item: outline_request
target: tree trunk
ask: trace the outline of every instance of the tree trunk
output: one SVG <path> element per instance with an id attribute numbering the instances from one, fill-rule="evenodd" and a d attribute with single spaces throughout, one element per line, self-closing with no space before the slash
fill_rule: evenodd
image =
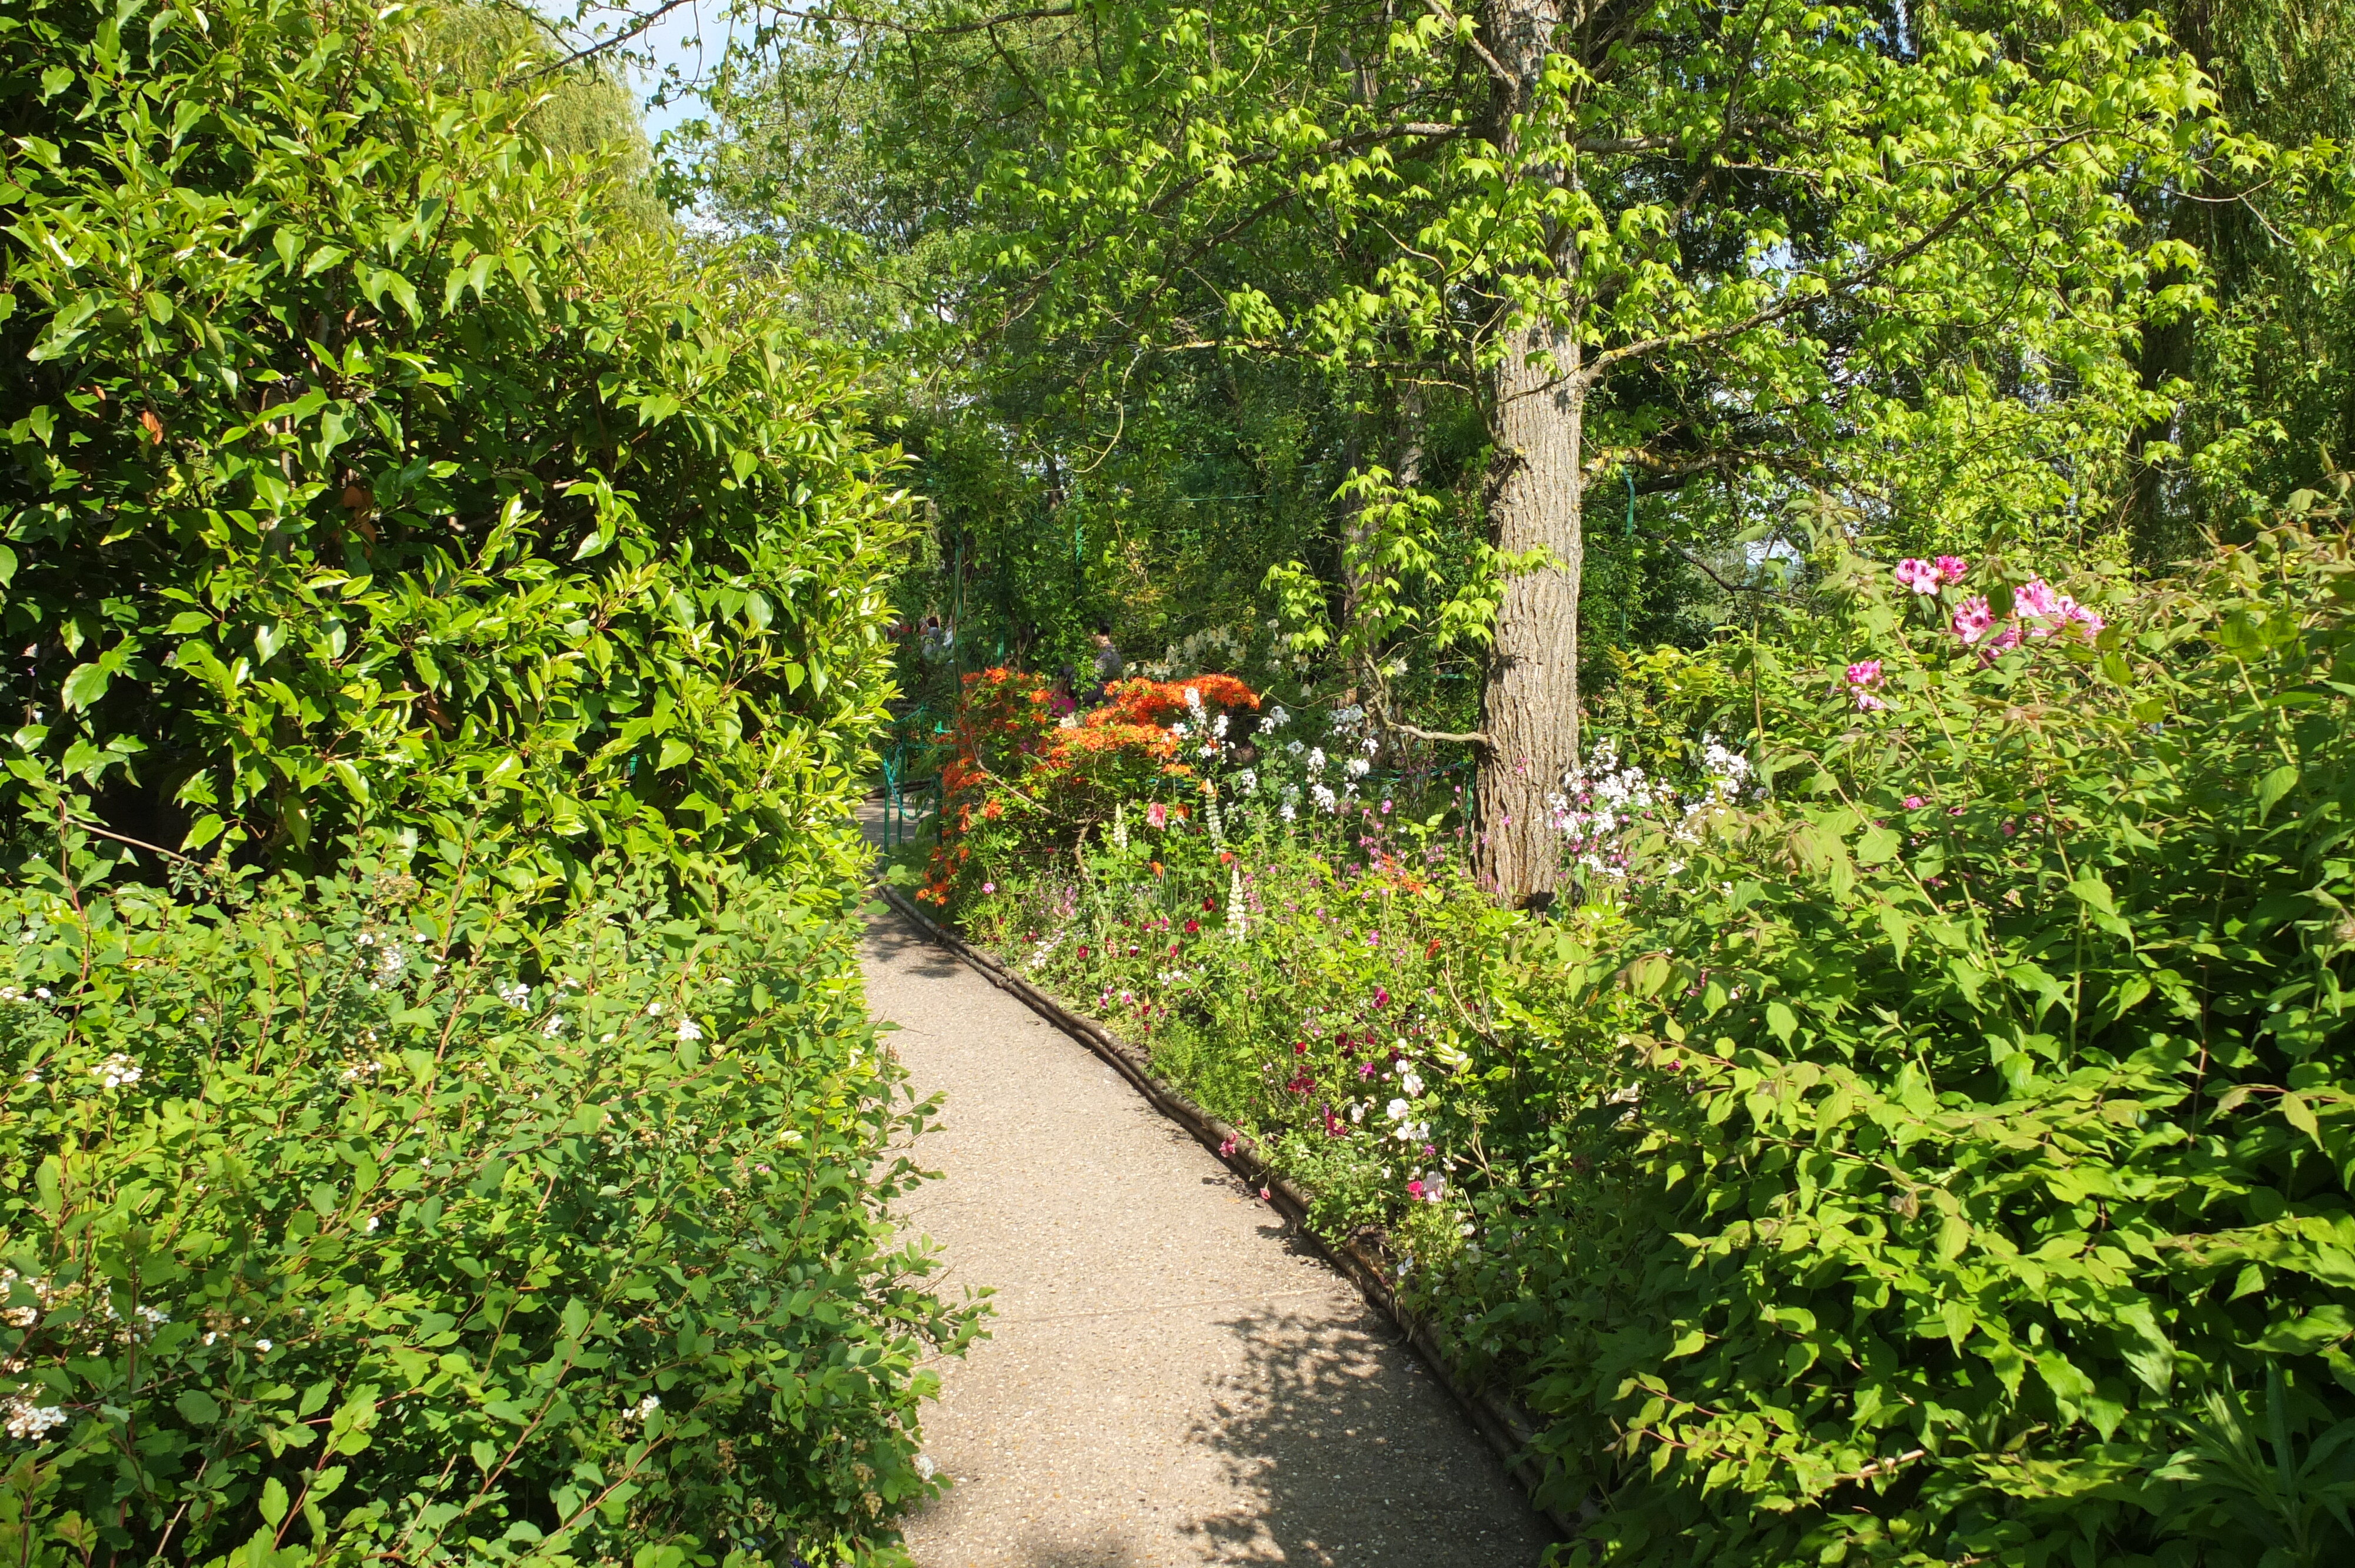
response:
<path id="1" fill-rule="evenodd" d="M 1552 822 L 1550 802 L 1579 756 L 1578 617 L 1582 545 L 1581 343 L 1564 322 L 1572 317 L 1576 248 L 1558 246 L 1558 316 L 1510 322 L 1489 388 L 1493 466 L 1488 483 L 1488 522 L 1496 546 L 1507 554 L 1549 551 L 1548 564 L 1506 580 L 1481 705 L 1483 746 L 1477 777 L 1480 831 L 1474 848 L 1474 872 L 1484 887 L 1507 905 L 1543 907 L 1551 903 L 1560 877 L 1562 842 Z M 1498 143 L 1509 168 L 1518 152 L 1510 118 L 1534 92 L 1561 12 L 1550 0 L 1492 0 L 1484 17 L 1492 52 L 1518 80 L 1518 90 L 1499 87 Z"/>

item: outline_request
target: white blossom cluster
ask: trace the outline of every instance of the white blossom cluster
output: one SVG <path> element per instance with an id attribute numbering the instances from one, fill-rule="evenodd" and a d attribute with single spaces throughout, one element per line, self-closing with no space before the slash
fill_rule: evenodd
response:
<path id="1" fill-rule="evenodd" d="M 1562 790 L 1548 797 L 1553 824 L 1569 842 L 1577 866 L 1585 876 L 1613 882 L 1625 880 L 1631 832 L 1646 824 L 1663 830 L 1673 842 L 1692 842 L 1703 820 L 1737 803 L 1744 797 L 1750 775 L 1750 762 L 1711 736 L 1702 737 L 1702 779 L 1699 789 L 1687 791 L 1647 775 L 1640 767 L 1621 763 L 1614 739 L 1598 738 L 1584 764 L 1565 778 Z M 1682 868 L 1679 862 L 1663 868 L 1670 874 Z"/>

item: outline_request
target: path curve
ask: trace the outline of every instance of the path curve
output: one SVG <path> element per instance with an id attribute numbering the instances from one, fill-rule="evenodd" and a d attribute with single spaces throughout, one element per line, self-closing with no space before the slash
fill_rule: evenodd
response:
<path id="1" fill-rule="evenodd" d="M 1215 1158 L 1152 1108 L 1110 1067 L 899 918 L 872 918 L 864 956 L 868 1000 L 919 1094 L 945 1096 L 943 1120 L 917 1147 L 919 1161 L 943 1175 L 906 1204 L 905 1227 L 939 1242 L 948 1267 L 935 1278 L 952 1297 L 966 1286 L 996 1287 L 993 1332 L 962 1361 L 938 1361 L 943 1392 L 925 1418 L 926 1452 L 955 1486 L 908 1523 L 907 1540 L 920 1568 L 1176 1568 L 1209 1563 L 1311 1564 L 1342 1568 L 1530 1568 L 1550 1536 L 1455 1404 L 1357 1292 Z"/>

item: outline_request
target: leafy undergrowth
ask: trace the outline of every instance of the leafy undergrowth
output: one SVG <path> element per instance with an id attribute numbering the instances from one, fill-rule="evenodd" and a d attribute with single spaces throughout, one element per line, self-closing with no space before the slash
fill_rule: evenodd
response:
<path id="1" fill-rule="evenodd" d="M 2355 1065 L 2345 1015 L 2345 963 L 2354 948 L 2354 569 L 2342 535 L 2290 523 L 2190 578 L 2132 593 L 2097 578 L 2056 588 L 2019 563 L 1830 563 L 1842 599 L 1821 680 L 1781 690 L 1764 752 L 1771 801 L 1723 748 L 1696 742 L 1692 781 L 1673 789 L 1600 751 L 1557 810 L 1582 904 L 1552 922 L 1496 909 L 1460 876 L 1451 820 L 1258 726 L 1246 781 L 1212 703 L 1188 720 L 1161 776 L 1082 821 L 1026 794 L 1019 733 L 952 807 L 966 857 L 944 881 L 957 918 L 1023 971 L 1151 1047 L 1156 1065 L 1316 1191 L 1320 1228 L 1379 1234 L 1455 1355 L 1541 1414 L 1551 1501 L 1593 1510 L 1565 1562 L 1624 1563 L 1963 1563 L 2283 1565 L 2345 1560 L 2355 1490 Z"/>
<path id="2" fill-rule="evenodd" d="M 0 907 L 13 972 L 0 1001 L 0 1165 L 27 1178 L 0 1197 L 11 1437 L 41 1440 L 10 1476 L 11 1520 L 46 1520 L 22 1549 L 201 1563 L 235 1548 L 277 1562 L 599 1561 L 655 1546 L 779 1563 L 859 1559 L 888 1543 L 890 1517 L 935 1489 L 915 1470 L 915 1414 L 932 1385 L 918 1361 L 968 1340 L 975 1318 L 923 1288 L 930 1260 L 893 1241 L 884 1210 L 917 1176 L 895 1150 L 926 1122 L 868 1026 L 846 927 L 751 879 L 687 919 L 641 884 L 544 926 L 501 914 L 484 885 L 433 889 L 387 865 L 325 881 L 237 885 L 215 904 L 106 885 L 106 863 L 84 860 L 73 880 L 15 891 Z"/>

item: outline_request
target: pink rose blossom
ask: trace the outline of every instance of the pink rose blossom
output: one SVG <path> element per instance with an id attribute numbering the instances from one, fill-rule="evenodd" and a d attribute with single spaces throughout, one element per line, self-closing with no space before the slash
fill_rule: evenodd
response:
<path id="1" fill-rule="evenodd" d="M 1973 596 L 1963 602 L 1956 609 L 1952 620 L 1952 628 L 1956 636 L 1966 645 L 1974 644 L 1987 632 L 1994 621 L 1989 603 L 1984 596 Z"/>
<path id="2" fill-rule="evenodd" d="M 1934 596 L 1939 589 L 1941 578 L 1938 568 L 1929 561 L 1918 558 L 1909 557 L 1901 560 L 1895 569 L 1895 576 L 1901 585 L 1922 596 Z"/>
<path id="3" fill-rule="evenodd" d="M 1935 557 L 1934 566 L 1941 579 L 1946 583 L 1960 583 L 1967 570 L 1965 559 L 1954 556 L 1943 555 Z"/>
<path id="4" fill-rule="evenodd" d="M 1157 830 L 1166 827 L 1167 820 L 1167 811 L 1165 803 L 1156 801 L 1147 806 L 1146 818 L 1149 826 Z"/>

